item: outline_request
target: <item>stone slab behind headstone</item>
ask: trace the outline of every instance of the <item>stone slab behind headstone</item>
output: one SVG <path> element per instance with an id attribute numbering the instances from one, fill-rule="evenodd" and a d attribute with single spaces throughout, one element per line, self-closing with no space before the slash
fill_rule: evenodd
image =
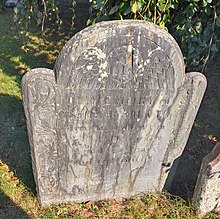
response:
<path id="1" fill-rule="evenodd" d="M 42 205 L 74 201 L 80 202 L 113 198 L 126 198 L 139 194 L 149 192 L 161 192 L 168 174 L 173 162 L 182 152 L 186 143 L 206 86 L 206 79 L 201 73 L 191 73 L 185 74 L 183 56 L 175 40 L 165 31 L 153 24 L 142 21 L 126 21 L 103 22 L 87 28 L 75 35 L 63 48 L 53 70 L 47 69 L 33 69 L 23 77 L 22 84 L 23 98 L 33 162 L 33 168 L 39 200 Z"/>
<path id="2" fill-rule="evenodd" d="M 14 7 L 18 4 L 18 0 L 7 0 L 5 4 L 6 7 Z"/>
<path id="3" fill-rule="evenodd" d="M 220 212 L 220 142 L 218 142 L 214 148 L 211 152 L 211 153 L 204 157 L 201 166 L 199 175 L 197 181 L 194 193 L 193 201 L 194 205 L 198 208 L 200 215 L 202 216 L 208 212 L 213 211 L 215 211 Z"/>

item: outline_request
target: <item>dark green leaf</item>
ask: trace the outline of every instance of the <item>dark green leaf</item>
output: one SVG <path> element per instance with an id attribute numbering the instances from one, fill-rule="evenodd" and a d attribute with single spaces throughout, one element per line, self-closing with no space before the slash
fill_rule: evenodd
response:
<path id="1" fill-rule="evenodd" d="M 219 28 L 220 26 L 220 18 L 217 18 L 216 20 L 216 24 Z"/>
<path id="2" fill-rule="evenodd" d="M 211 51 L 214 52 L 218 52 L 218 48 L 216 44 L 213 44 L 211 47 Z"/>
<path id="3" fill-rule="evenodd" d="M 111 9 L 109 12 L 109 16 L 110 15 L 114 14 L 118 9 L 119 7 L 120 6 L 116 5 L 112 8 Z"/>

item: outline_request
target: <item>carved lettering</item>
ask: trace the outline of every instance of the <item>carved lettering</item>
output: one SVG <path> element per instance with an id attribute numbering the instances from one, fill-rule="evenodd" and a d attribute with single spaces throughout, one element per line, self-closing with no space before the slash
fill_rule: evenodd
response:
<path id="1" fill-rule="evenodd" d="M 73 201 L 80 202 L 110 198 L 128 197 L 145 192 L 161 192 L 168 173 L 164 168 L 163 163 L 172 163 L 181 153 L 184 148 L 204 91 L 206 83 L 205 79 L 200 73 L 191 73 L 185 75 L 183 57 L 175 41 L 167 32 L 152 24 L 141 21 L 127 21 L 102 22 L 80 32 L 69 41 L 63 49 L 56 63 L 54 70 L 42 69 L 32 70 L 24 76 L 22 83 L 22 89 L 33 161 L 33 167 L 39 199 L 42 204 L 59 203 Z"/>

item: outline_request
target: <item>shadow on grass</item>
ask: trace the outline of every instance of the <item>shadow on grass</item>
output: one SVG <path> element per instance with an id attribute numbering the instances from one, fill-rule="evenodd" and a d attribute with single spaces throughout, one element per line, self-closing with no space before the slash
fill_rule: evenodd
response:
<path id="1" fill-rule="evenodd" d="M 43 32 L 35 27 L 28 32 L 22 36 L 17 30 L 13 22 L 13 11 L 9 10 L 6 11 L 2 14 L 0 14 L 0 42 L 1 46 L 0 53 L 0 68 L 3 72 L 9 76 L 13 76 L 17 77 L 14 79 L 19 85 L 21 81 L 22 74 L 33 68 L 42 67 L 53 68 L 55 61 L 58 56 L 60 51 L 69 38 L 77 32 L 82 29 L 86 27 L 86 22 L 89 17 L 89 11 L 90 3 L 78 2 L 75 9 L 76 14 L 75 23 L 75 28 L 74 32 L 67 28 L 63 30 L 47 29 Z M 65 7 L 60 11 L 64 13 L 61 16 L 64 20 L 71 21 L 71 13 L 67 13 L 66 10 L 65 4 L 62 3 L 61 6 Z"/>
<path id="2" fill-rule="evenodd" d="M 10 199 L 7 195 L 5 195 L 3 191 L 0 190 L 0 218 L 3 219 L 30 219 L 30 217 L 18 206 L 14 203 Z"/>
<path id="3" fill-rule="evenodd" d="M 0 94 L 0 107 L 1 111 L 0 116 L 0 158 L 2 162 L 8 165 L 11 170 L 15 173 L 16 177 L 20 179 L 29 190 L 33 193 L 35 193 L 35 187 L 32 170 L 31 161 L 30 150 L 29 146 L 26 126 L 25 121 L 25 116 L 23 110 L 22 101 L 16 97 L 2 94 Z"/>
<path id="4" fill-rule="evenodd" d="M 57 32 L 56 34 L 52 33 L 48 32 L 43 35 L 40 31 L 33 33 L 26 32 L 26 34 L 22 35 L 17 31 L 14 25 L 13 20 L 13 11 L 9 11 L 3 14 L 0 14 L 0 42 L 1 46 L 0 51 L 0 70 L 5 74 L 9 76 L 15 76 L 15 81 L 20 85 L 22 75 L 30 69 L 40 67 L 52 67 L 59 52 L 58 48 L 61 48 L 57 44 L 59 45 L 58 38 L 63 36 L 60 36 Z M 55 35 L 55 39 L 49 39 L 53 34 Z"/>

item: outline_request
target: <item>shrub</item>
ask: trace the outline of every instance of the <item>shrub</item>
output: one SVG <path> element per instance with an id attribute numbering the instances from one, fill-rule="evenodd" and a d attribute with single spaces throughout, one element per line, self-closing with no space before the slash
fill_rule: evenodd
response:
<path id="1" fill-rule="evenodd" d="M 42 0 L 20 0 L 17 6 L 14 10 L 15 13 L 14 20 L 18 28 L 19 29 L 23 30 L 27 30 L 31 26 L 41 26 L 42 31 L 43 31 L 46 24 L 49 27 L 58 28 L 58 29 L 62 27 L 63 21 L 61 17 L 60 16 L 60 9 L 62 5 L 66 6 L 66 11 L 69 11 L 69 8 L 72 7 L 72 11 L 74 12 L 75 2 L 75 0 Z M 70 24 L 74 24 L 71 20 Z M 73 13 L 72 17 L 74 18 L 74 13 Z"/>
<path id="2" fill-rule="evenodd" d="M 120 19 L 141 19 L 155 23 L 167 30 L 172 34 L 178 43 L 183 53 L 188 71 L 192 70 L 201 71 L 203 72 L 208 60 L 218 53 L 220 46 L 220 0 L 187 0 L 183 1 L 179 0 L 89 0 L 92 4 L 91 16 L 87 23 L 89 25 L 105 20 Z M 31 0 L 20 0 L 20 2 L 15 9 L 15 20 L 19 27 L 24 27 L 25 31 L 27 29 L 29 24 L 41 25 L 43 30 L 46 21 L 51 21 L 49 26 L 61 27 L 63 22 L 59 12 L 59 5 L 65 1 L 72 2 L 73 6 L 72 9 L 73 11 L 76 1 L 74 0 L 39 0 L 35 1 Z M 74 12 L 73 14 L 72 21 L 74 18 Z"/>
<path id="3" fill-rule="evenodd" d="M 2 13 L 4 9 L 5 4 L 5 0 L 0 0 L 0 13 Z"/>

